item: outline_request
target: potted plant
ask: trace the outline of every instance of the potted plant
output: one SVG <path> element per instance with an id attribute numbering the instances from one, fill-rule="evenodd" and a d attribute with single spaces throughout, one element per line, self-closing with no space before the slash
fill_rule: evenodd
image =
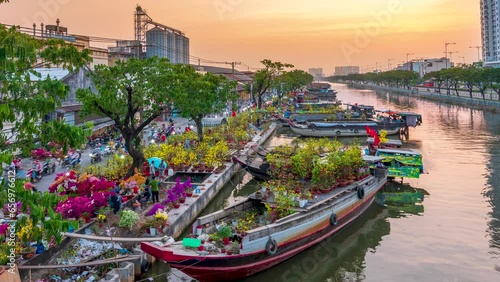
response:
<path id="1" fill-rule="evenodd" d="M 131 210 L 124 210 L 120 212 L 120 217 L 119 226 L 127 228 L 132 229 L 139 219 L 139 217 L 137 213 Z"/>
<path id="2" fill-rule="evenodd" d="M 219 238 L 221 238 L 224 244 L 224 245 L 228 245 L 230 242 L 229 238 L 231 235 L 231 229 L 230 227 L 226 225 L 223 225 L 219 227 L 217 234 Z"/>

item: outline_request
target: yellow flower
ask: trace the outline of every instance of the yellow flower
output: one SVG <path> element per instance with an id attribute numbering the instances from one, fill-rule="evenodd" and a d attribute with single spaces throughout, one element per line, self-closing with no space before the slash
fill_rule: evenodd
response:
<path id="1" fill-rule="evenodd" d="M 99 222 L 100 221 L 104 221 L 106 218 L 107 217 L 103 214 L 99 214 L 97 218 Z"/>
<path id="2" fill-rule="evenodd" d="M 166 221 L 168 218 L 168 214 L 165 212 L 158 212 L 155 214 L 155 218 L 161 220 Z"/>

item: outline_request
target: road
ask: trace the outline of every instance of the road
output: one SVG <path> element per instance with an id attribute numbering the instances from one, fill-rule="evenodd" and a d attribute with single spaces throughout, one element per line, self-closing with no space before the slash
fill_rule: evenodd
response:
<path id="1" fill-rule="evenodd" d="M 67 168 L 63 168 L 58 164 L 56 167 L 56 172 L 50 175 L 46 175 L 38 182 L 34 183 L 39 191 L 43 192 L 48 190 L 49 186 L 54 182 L 55 176 L 59 173 L 66 172 Z M 90 165 L 90 155 L 91 149 L 85 149 L 87 150 L 82 150 L 81 165 L 82 166 L 86 167 Z M 184 118 L 173 118 L 174 123 L 176 128 L 180 127 L 183 131 L 188 124 L 188 120 Z M 32 163 L 32 159 L 28 158 L 22 160 L 22 167 L 28 170 Z M 143 139 L 147 141 L 147 137 L 151 129 L 147 126 L 143 131 Z M 18 178 L 24 178 L 26 174 L 26 170 L 22 170 L 18 172 Z M 103 157 L 103 161 L 96 164 L 104 164 L 106 160 L 111 156 Z M 162 126 L 162 123 L 157 123 L 157 128 Z M 166 126 L 168 126 L 168 122 L 165 122 Z"/>

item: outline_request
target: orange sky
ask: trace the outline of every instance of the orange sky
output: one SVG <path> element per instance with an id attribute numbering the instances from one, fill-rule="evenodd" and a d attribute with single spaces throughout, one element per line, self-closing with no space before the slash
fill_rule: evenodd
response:
<path id="1" fill-rule="evenodd" d="M 191 55 L 216 61 L 240 61 L 252 67 L 260 66 L 259 61 L 265 58 L 291 63 L 298 68 L 322 67 L 327 74 L 332 74 L 336 65 L 358 65 L 362 68 L 380 66 L 384 71 L 390 58 L 392 66 L 406 60 L 406 53 L 415 53 L 410 58 L 426 57 L 431 58 L 444 56 L 444 42 L 457 42 L 449 47 L 449 51 L 459 51 L 453 55 L 453 61 L 460 63 L 464 60 L 468 63 L 477 60 L 477 50 L 468 47 L 481 45 L 479 0 L 421 0 L 417 1 L 403 0 L 272 0 L 146 0 L 140 1 L 118 0 L 11 0 L 11 3 L 0 5 L 0 23 L 32 26 L 33 22 L 55 24 L 56 18 L 60 18 L 62 26 L 67 26 L 70 33 L 125 39 L 133 39 L 133 14 L 136 4 L 140 4 L 155 21 L 184 31 L 190 39 Z M 384 15 L 378 21 L 375 15 Z"/>

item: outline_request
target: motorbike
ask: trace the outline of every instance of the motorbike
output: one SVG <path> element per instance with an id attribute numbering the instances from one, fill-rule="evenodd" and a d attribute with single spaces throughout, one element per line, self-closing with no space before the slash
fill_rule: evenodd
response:
<path id="1" fill-rule="evenodd" d="M 48 175 L 54 173 L 56 169 L 56 166 L 54 162 L 53 162 L 49 159 L 47 159 L 44 163 L 42 167 L 42 174 L 44 175 Z"/>
<path id="2" fill-rule="evenodd" d="M 90 155 L 89 153 L 90 159 L 91 164 L 98 162 L 102 160 L 102 155 L 99 149 L 94 149 Z"/>
<path id="3" fill-rule="evenodd" d="M 37 165 L 33 165 L 27 172 L 27 176 L 30 177 L 32 183 L 33 182 L 40 181 L 43 177 L 43 171 L 40 167 L 40 170 Z"/>
<path id="4" fill-rule="evenodd" d="M 15 168 L 16 173 L 20 170 L 22 170 L 22 166 L 21 164 L 22 160 L 21 158 L 17 158 L 13 160 L 13 161 Z"/>
<path id="5" fill-rule="evenodd" d="M 111 155 L 115 153 L 115 149 L 112 147 L 108 145 L 108 147 L 107 145 L 104 149 L 104 155 Z"/>
<path id="6" fill-rule="evenodd" d="M 65 156 L 61 161 L 61 167 L 66 167 L 71 165 L 71 158 L 69 156 Z"/>
<path id="7" fill-rule="evenodd" d="M 80 158 L 79 156 L 77 157 L 71 157 L 69 166 L 73 168 L 74 168 L 78 165 L 80 164 Z"/>

